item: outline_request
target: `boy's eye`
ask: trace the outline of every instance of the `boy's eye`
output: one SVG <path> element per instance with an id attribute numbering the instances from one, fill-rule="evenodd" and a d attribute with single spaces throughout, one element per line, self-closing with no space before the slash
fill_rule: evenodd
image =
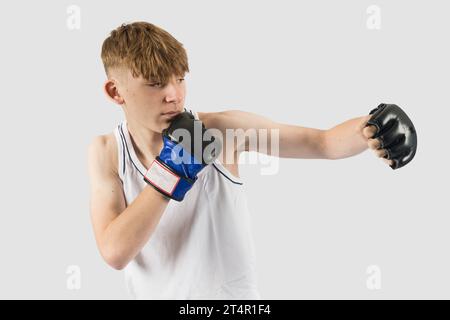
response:
<path id="1" fill-rule="evenodd" d="M 158 82 L 154 82 L 156 83 L 152 83 L 148 84 L 148 86 L 155 87 L 162 87 L 162 83 Z M 180 78 L 179 80 L 178 78 L 179 83 L 183 82 L 185 80 L 184 78 Z"/>

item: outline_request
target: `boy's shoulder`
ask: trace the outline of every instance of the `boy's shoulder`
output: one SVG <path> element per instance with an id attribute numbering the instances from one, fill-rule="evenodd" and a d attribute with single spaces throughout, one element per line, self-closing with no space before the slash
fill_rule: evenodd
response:
<path id="1" fill-rule="evenodd" d="M 92 140 L 89 146 L 89 152 L 91 156 L 100 160 L 104 166 L 111 170 L 115 173 L 118 173 L 117 147 L 117 143 L 113 132 L 110 133 L 96 136 Z"/>

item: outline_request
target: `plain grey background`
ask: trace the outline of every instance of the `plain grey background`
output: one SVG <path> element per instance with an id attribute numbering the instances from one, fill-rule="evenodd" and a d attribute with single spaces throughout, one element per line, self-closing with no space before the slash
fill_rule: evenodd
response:
<path id="1" fill-rule="evenodd" d="M 260 166 L 246 165 L 241 168 L 252 216 L 253 232 L 257 251 L 259 288 L 263 299 L 356 298 L 366 299 L 393 298 L 450 298 L 450 282 L 448 184 L 449 179 L 447 137 L 449 97 L 449 1 L 364 1 L 286 1 L 39 1 L 4 1 L 0 10 L 2 118 L 1 192 L 2 196 L 0 298 L 115 299 L 127 298 L 122 271 L 114 271 L 102 261 L 96 247 L 89 217 L 89 188 L 87 170 L 87 146 L 94 136 L 109 133 L 124 118 L 121 109 L 107 100 L 101 88 L 105 77 L 100 58 L 101 44 L 110 31 L 122 23 L 143 20 L 156 24 L 174 35 L 187 48 L 191 72 L 186 78 L 188 91 L 186 105 L 198 111 L 243 110 L 260 114 L 283 123 L 326 129 L 352 118 L 364 115 L 381 102 L 400 104 L 414 122 L 420 139 L 416 157 L 407 167 L 393 171 L 370 151 L 344 160 L 304 160 L 280 159 L 279 173 L 269 176 L 261 175 Z M 68 290 L 68 269 L 73 264 L 81 270 L 81 289 Z M 368 29 L 367 22 L 371 15 L 367 10 L 373 4 L 381 10 L 381 29 Z M 71 30 L 67 24 L 71 4 L 80 7 L 81 29 Z M 367 286 L 368 266 L 379 267 L 381 288 L 373 290 Z"/>

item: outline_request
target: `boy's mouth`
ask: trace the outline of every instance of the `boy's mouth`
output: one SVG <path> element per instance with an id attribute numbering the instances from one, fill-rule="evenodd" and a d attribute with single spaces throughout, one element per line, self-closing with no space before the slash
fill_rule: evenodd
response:
<path id="1" fill-rule="evenodd" d="M 178 116 L 179 112 L 166 112 L 168 113 L 163 113 L 162 116 L 169 119 L 174 118 L 177 114 Z"/>

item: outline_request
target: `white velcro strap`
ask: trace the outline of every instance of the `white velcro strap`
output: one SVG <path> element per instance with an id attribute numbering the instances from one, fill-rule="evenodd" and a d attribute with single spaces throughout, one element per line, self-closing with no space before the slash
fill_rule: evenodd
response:
<path id="1" fill-rule="evenodd" d="M 180 177 L 175 174 L 169 170 L 160 163 L 158 161 L 154 160 L 150 166 L 144 178 L 151 183 L 156 187 L 168 194 L 171 196 L 175 188 L 180 180 Z"/>

